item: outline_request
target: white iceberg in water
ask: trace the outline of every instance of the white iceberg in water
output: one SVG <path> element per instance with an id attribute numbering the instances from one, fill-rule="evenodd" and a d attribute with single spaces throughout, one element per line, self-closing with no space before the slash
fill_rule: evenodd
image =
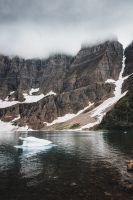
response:
<path id="1" fill-rule="evenodd" d="M 46 151 L 50 149 L 55 146 L 51 141 L 43 139 L 41 139 L 34 137 L 30 137 L 22 138 L 24 137 L 19 137 L 19 139 L 21 143 L 20 145 L 16 145 L 15 148 L 17 148 L 19 152 L 21 152 L 22 155 L 27 157 L 32 156 L 42 151 Z"/>
<path id="2" fill-rule="evenodd" d="M 25 147 L 29 148 L 42 147 L 52 144 L 52 142 L 48 140 L 36 138 L 37 137 L 30 137 L 22 138 L 24 137 L 19 137 L 19 138 L 22 143 L 21 145 L 18 145 L 14 147 L 21 148 Z"/>

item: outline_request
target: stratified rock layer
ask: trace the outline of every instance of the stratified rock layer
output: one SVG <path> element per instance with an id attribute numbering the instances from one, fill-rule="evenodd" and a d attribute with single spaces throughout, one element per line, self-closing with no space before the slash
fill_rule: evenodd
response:
<path id="1" fill-rule="evenodd" d="M 12 118 L 20 114 L 21 119 L 17 122 L 20 126 L 25 124 L 34 129 L 41 129 L 45 126 L 43 122 L 51 122 L 58 117 L 70 113 L 75 113 L 87 106 L 90 101 L 98 104 L 112 95 L 114 90 L 114 85 L 112 84 L 105 83 L 107 79 L 112 79 L 117 80 L 122 67 L 123 49 L 122 45 L 116 41 L 107 41 L 107 42 L 90 47 L 83 47 L 75 57 L 63 55 L 58 55 L 52 56 L 45 60 L 36 59 L 26 60 L 16 57 L 11 59 L 5 56 L 0 55 L 0 96 L 3 100 L 9 95 L 9 99 L 10 100 L 16 100 L 22 102 L 24 101 L 24 93 L 28 93 L 33 88 L 39 88 L 38 95 L 42 93 L 45 95 L 52 90 L 58 95 L 53 95 L 46 97 L 35 103 L 18 104 L 8 108 L 0 108 L 0 117 L 4 121 L 11 117 Z M 9 94 L 14 90 L 14 93 L 10 95 Z"/>

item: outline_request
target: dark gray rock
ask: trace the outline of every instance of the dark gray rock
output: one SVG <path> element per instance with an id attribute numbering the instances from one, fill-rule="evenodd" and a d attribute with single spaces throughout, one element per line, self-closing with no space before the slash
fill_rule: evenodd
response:
<path id="1" fill-rule="evenodd" d="M 38 102 L 30 104 L 20 104 L 12 107 L 15 109 L 15 114 L 17 113 L 21 114 L 20 125 L 27 124 L 31 127 L 35 129 L 39 129 L 43 127 L 43 122 L 50 122 L 57 118 L 58 116 L 62 116 L 68 113 L 75 113 L 87 106 L 89 102 L 93 102 L 98 103 L 111 96 L 114 90 L 114 86 L 111 84 L 106 84 L 105 81 L 110 78 L 117 80 L 122 66 L 123 50 L 122 45 L 116 41 L 108 41 L 101 44 L 90 47 L 83 47 L 78 53 L 75 57 L 63 55 L 57 55 L 51 56 L 45 60 L 36 59 L 26 60 L 17 57 L 11 58 L 4 56 L 0 55 L 0 98 L 4 100 L 11 91 L 15 91 L 14 94 L 9 96 L 9 100 L 15 98 L 15 100 L 24 101 L 23 92 L 29 92 L 31 88 L 40 88 L 38 94 L 42 93 L 45 94 L 52 90 L 58 94 L 55 96 L 50 96 L 43 99 Z M 5 109 L 0 109 L 0 116 L 3 120 L 8 112 L 12 115 L 12 111 L 10 107 Z"/>

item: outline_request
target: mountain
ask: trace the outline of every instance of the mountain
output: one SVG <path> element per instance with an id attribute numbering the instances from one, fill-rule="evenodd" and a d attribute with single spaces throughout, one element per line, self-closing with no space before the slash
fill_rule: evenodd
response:
<path id="1" fill-rule="evenodd" d="M 39 130 L 47 130 L 81 128 L 90 123 L 96 123 L 97 117 L 91 115 L 89 113 L 108 99 L 114 96 L 115 85 L 114 83 L 119 79 L 119 75 L 122 69 L 123 53 L 123 46 L 117 41 L 107 41 L 98 45 L 83 47 L 74 57 L 66 55 L 53 55 L 46 59 L 33 59 L 27 60 L 17 57 L 10 58 L 1 54 L 0 59 L 0 116 L 2 127 L 9 123 L 14 129 L 17 128 L 23 127 Z M 105 110 L 109 110 L 111 106 L 105 106 Z M 124 72 L 128 74 L 128 69 Z"/>
<path id="2" fill-rule="evenodd" d="M 108 112 L 104 118 L 103 119 L 101 124 L 99 128 L 112 129 L 133 129 L 133 43 L 132 43 L 126 48 L 124 53 L 126 58 L 125 63 L 125 68 L 123 76 L 127 76 L 127 79 L 125 80 L 122 88 L 123 92 L 127 91 L 127 94 L 115 104 L 112 110 Z"/>

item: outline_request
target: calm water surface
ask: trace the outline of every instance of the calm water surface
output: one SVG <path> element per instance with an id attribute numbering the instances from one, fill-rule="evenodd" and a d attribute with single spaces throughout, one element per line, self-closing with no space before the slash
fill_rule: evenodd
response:
<path id="1" fill-rule="evenodd" d="M 82 133 L 74 132 L 54 132 L 50 133 L 44 132 L 18 133 L 0 133 L 0 200 L 76 200 L 88 199 L 93 200 L 128 200 L 133 199 L 133 193 L 123 188 L 123 183 L 128 182 L 128 183 L 133 182 L 133 174 L 126 172 L 126 161 L 133 158 L 133 133 L 113 132 L 92 132 L 87 133 L 87 132 Z M 17 150 L 14 146 L 18 144 L 18 140 L 19 136 L 27 137 L 28 136 L 33 136 L 50 140 L 55 144 L 49 148 L 39 150 L 38 148 L 31 151 L 23 150 Z"/>

